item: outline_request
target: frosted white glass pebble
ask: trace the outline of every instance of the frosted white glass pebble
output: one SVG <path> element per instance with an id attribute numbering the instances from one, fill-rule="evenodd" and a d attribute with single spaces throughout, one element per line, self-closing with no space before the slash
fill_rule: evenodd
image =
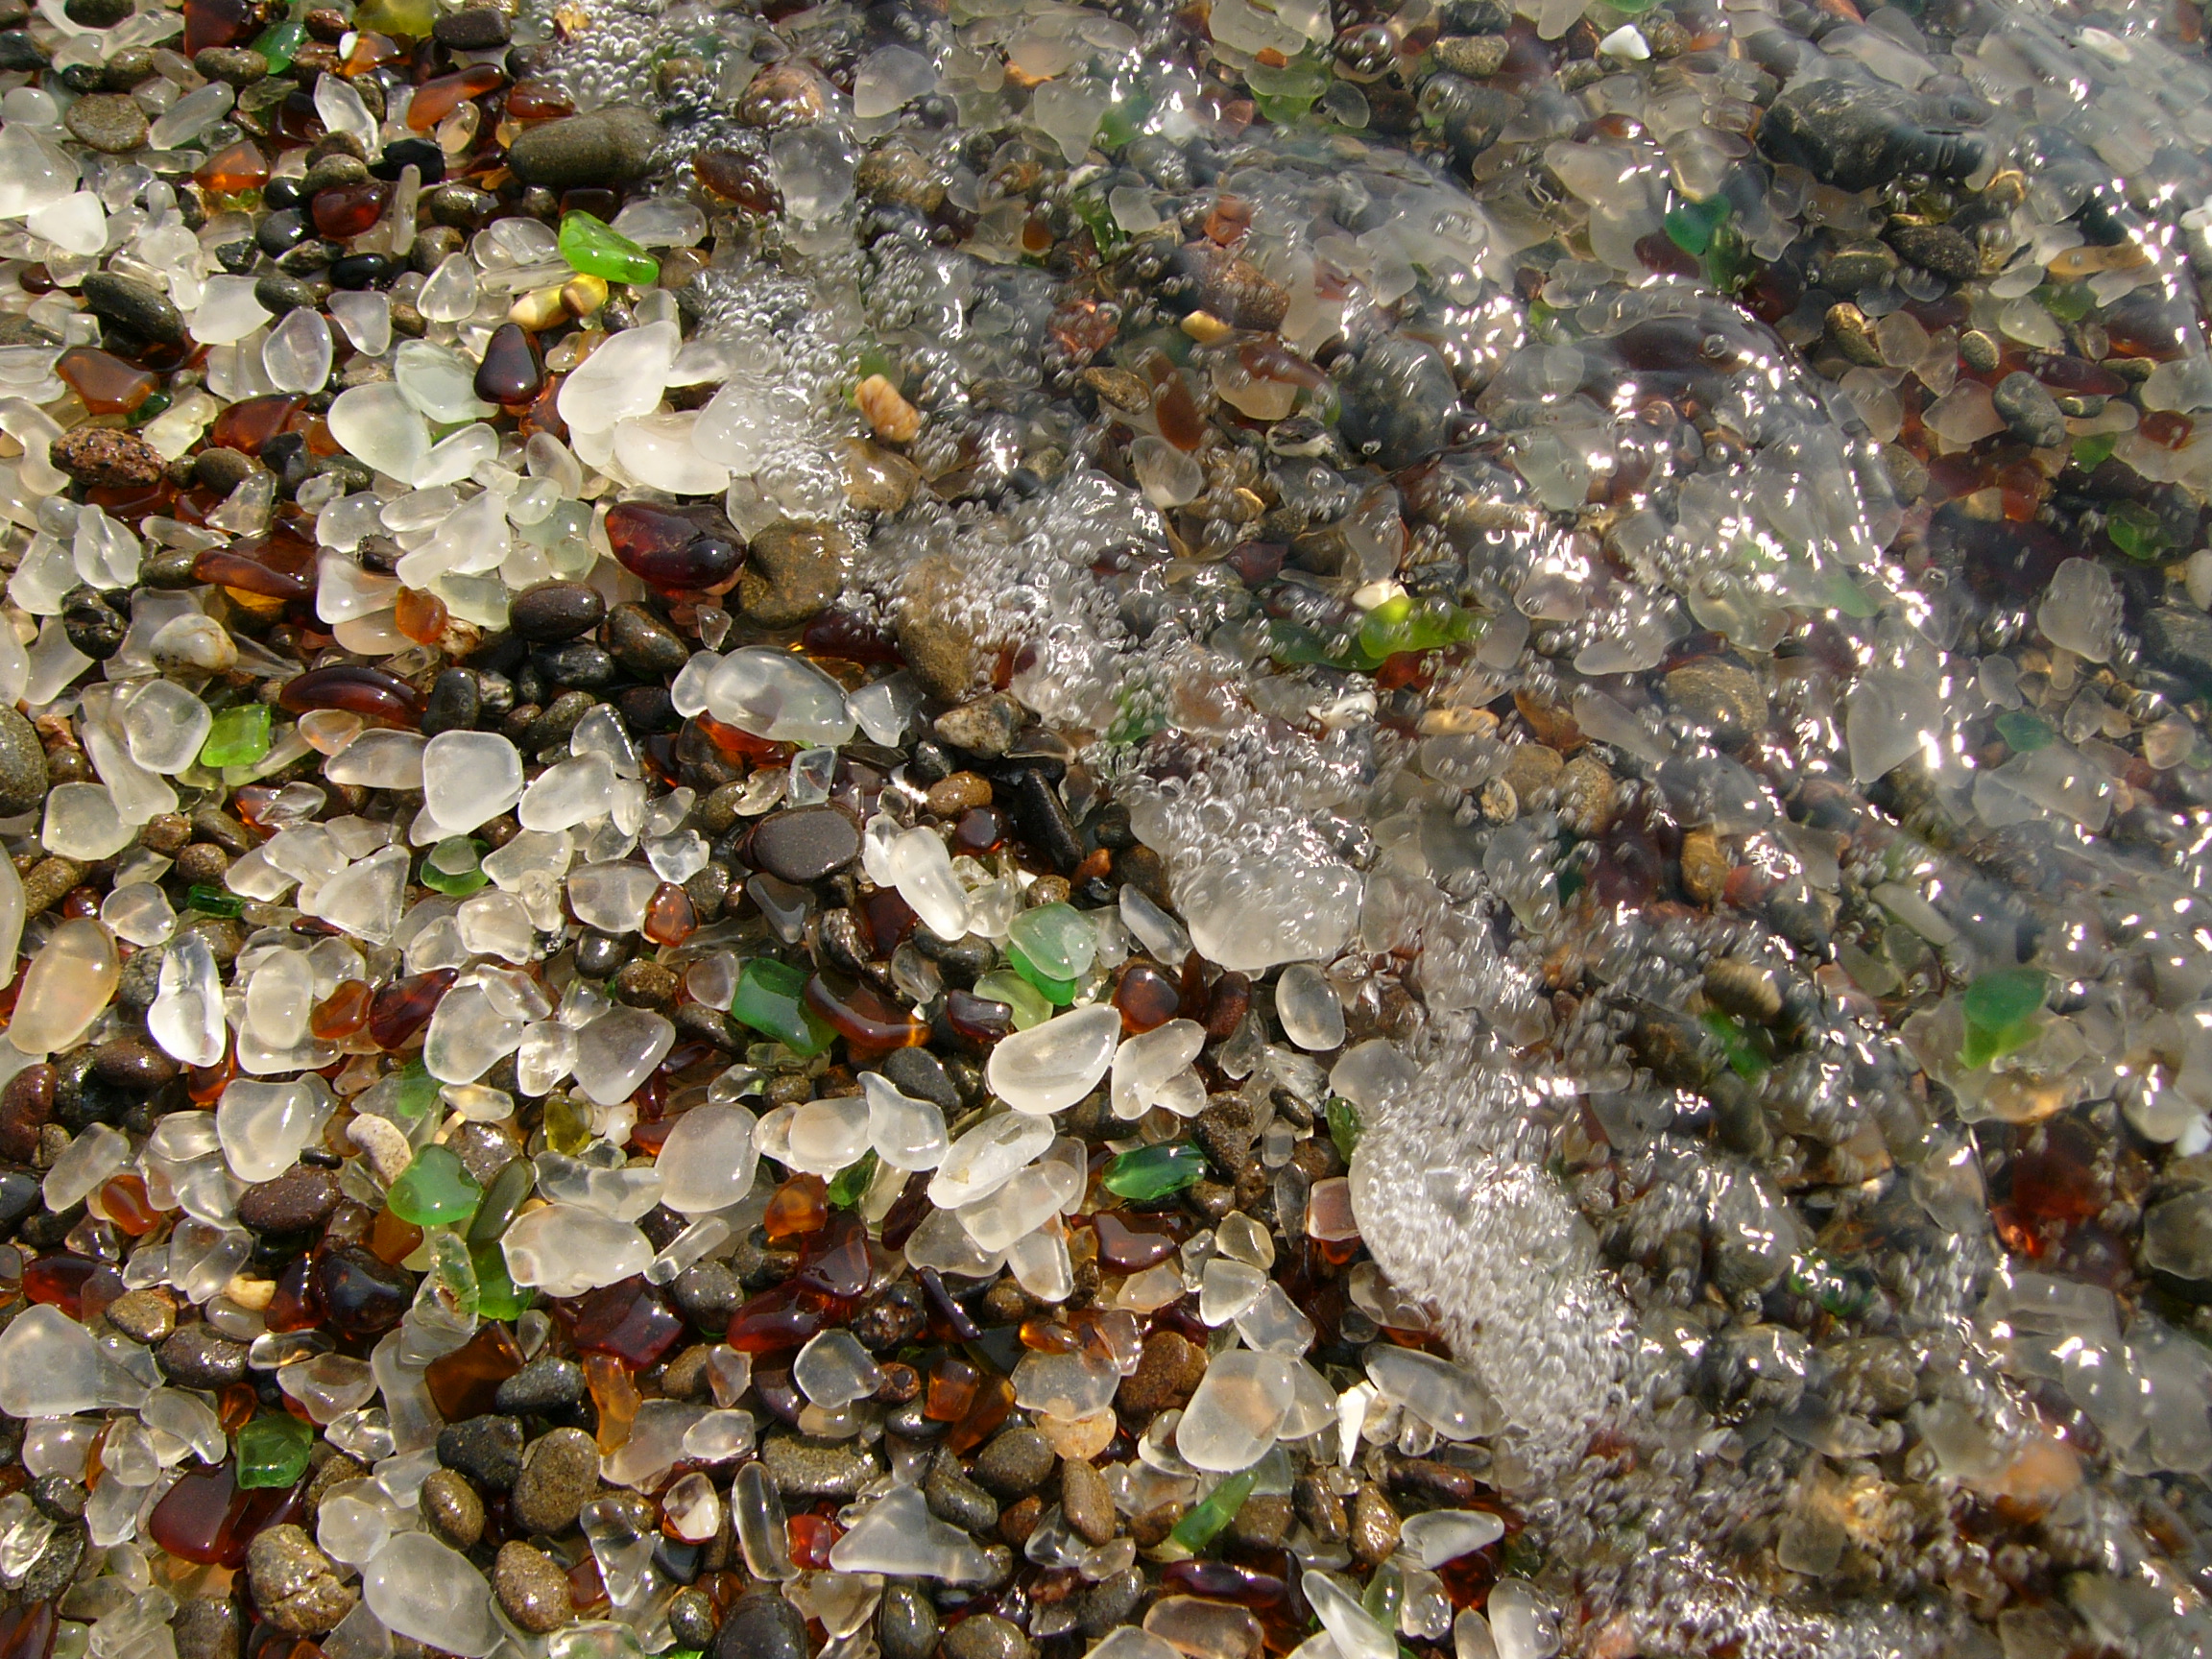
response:
<path id="1" fill-rule="evenodd" d="M 965 1531 L 930 1514 L 921 1486 L 905 1485 L 895 1488 L 876 1502 L 830 1549 L 830 1565 L 839 1573 L 874 1573 L 962 1582 L 981 1580 L 991 1573 L 991 1561 Z"/>
<path id="2" fill-rule="evenodd" d="M 1463 1367 L 1423 1351 L 1377 1342 L 1365 1352 L 1368 1376 L 1386 1398 L 1406 1407 L 1450 1440 L 1469 1440 L 1494 1431 L 1503 1423 L 1500 1411 L 1481 1382 Z"/>
<path id="3" fill-rule="evenodd" d="M 703 1214 L 725 1209 L 742 1199 L 754 1185 L 757 1162 L 754 1134 L 757 1119 L 742 1106 L 710 1103 L 693 1108 L 677 1118 L 663 1142 L 656 1164 L 665 1177 L 661 1202 L 682 1214 Z"/>
<path id="4" fill-rule="evenodd" d="M 198 696 L 171 680 L 150 679 L 123 707 L 122 726 L 132 759 L 149 770 L 165 775 L 180 773 L 196 760 L 213 723 L 213 715 Z"/>
<path id="5" fill-rule="evenodd" d="M 516 805 L 523 794 L 524 775 L 520 754 L 507 737 L 492 733 L 452 731 L 430 737 L 421 755 L 425 804 L 433 819 L 448 833 L 465 833 Z"/>
<path id="6" fill-rule="evenodd" d="M 883 1382 L 885 1375 L 850 1331 L 834 1329 L 818 1333 L 802 1347 L 792 1362 L 791 1381 L 811 1403 L 829 1411 L 872 1395 Z"/>
<path id="7" fill-rule="evenodd" d="M 423 1531 L 405 1531 L 393 1536 L 362 1573 L 362 1597 L 366 1607 L 394 1633 L 469 1659 L 485 1659 L 503 1640 L 487 1581 L 467 1558 Z"/>
<path id="8" fill-rule="evenodd" d="M 929 828 L 909 829 L 891 842 L 886 854 L 892 879 L 902 897 L 933 932 L 946 939 L 958 939 L 969 930 L 972 911 L 971 901 L 952 871 L 950 854 L 943 839 Z"/>
<path id="9" fill-rule="evenodd" d="M 668 1053 L 675 1040 L 675 1026 L 663 1017 L 642 1009 L 616 1008 L 583 1027 L 578 1034 L 578 1049 L 572 1070 L 580 1087 L 596 1104 L 614 1105 L 626 1100 Z"/>
<path id="10" fill-rule="evenodd" d="M 934 1103 L 905 1094 L 879 1073 L 871 1071 L 860 1076 L 869 1107 L 869 1139 L 879 1158 L 894 1168 L 911 1171 L 935 1168 L 942 1162 L 949 1142 L 942 1109 Z"/>
<path id="11" fill-rule="evenodd" d="M 993 1191 L 1049 1148 L 1055 1136 L 1049 1120 L 1013 1111 L 987 1118 L 952 1142 L 926 1190 L 931 1203 L 947 1211 L 974 1202 Z"/>
<path id="12" fill-rule="evenodd" d="M 1401 1525 L 1402 1541 L 1425 1566 L 1433 1569 L 1497 1542 L 1503 1536 L 1503 1521 L 1489 1511 L 1443 1509 L 1409 1517 Z"/>
<path id="13" fill-rule="evenodd" d="M 1118 1044 L 1112 1062 L 1112 1110 L 1118 1118 L 1134 1122 L 1159 1100 L 1166 1086 L 1194 1062 L 1205 1043 L 1205 1029 L 1190 1019 L 1177 1019 Z"/>
<path id="14" fill-rule="evenodd" d="M 1215 1355 L 1183 1414 L 1176 1431 L 1176 1449 L 1193 1467 L 1226 1474 L 1249 1467 L 1271 1447 L 1294 1398 L 1294 1361 L 1285 1356 L 1234 1349 Z"/>
<path id="15" fill-rule="evenodd" d="M 7 1035 L 14 1047 L 27 1054 L 43 1056 L 71 1046 L 84 1035 L 107 1005 L 118 982 L 120 967 L 112 937 L 99 922 L 75 917 L 58 925 L 27 968 Z"/>
<path id="16" fill-rule="evenodd" d="M 83 861 L 107 858 L 121 851 L 136 834 L 134 827 L 124 823 L 106 785 L 95 783 L 61 783 L 53 787 L 46 800 L 39 843 L 51 854 Z"/>
<path id="17" fill-rule="evenodd" d="M 1340 999 L 1319 969 L 1310 963 L 1298 963 L 1284 969 L 1276 984 L 1276 1011 L 1286 1037 L 1300 1048 L 1320 1053 L 1342 1046 L 1347 1030 Z"/>
<path id="18" fill-rule="evenodd" d="M 655 1256 L 652 1245 L 635 1226 L 574 1204 L 555 1203 L 520 1216 L 501 1238 L 504 1257 L 514 1283 L 538 1286 L 549 1296 L 571 1296 L 642 1272 Z"/>
<path id="19" fill-rule="evenodd" d="M 1121 1015 L 1110 1005 L 1077 1009 L 999 1041 L 986 1066 L 986 1081 L 993 1092 L 1021 1113 L 1050 1115 L 1079 1101 L 1105 1074 L 1113 1061 L 1121 1031 Z"/>
<path id="20" fill-rule="evenodd" d="M 18 1419 L 63 1416 L 100 1405 L 99 1355 L 91 1333 L 57 1307 L 34 1303 L 0 1332 L 0 1411 Z"/>
<path id="21" fill-rule="evenodd" d="M 301 1151 L 320 1135 L 332 1108 L 327 1094 L 301 1082 L 256 1082 L 241 1079 L 227 1086 L 216 1110 L 216 1125 L 225 1158 L 232 1173 L 246 1182 L 268 1181 L 289 1169 Z"/>
<path id="22" fill-rule="evenodd" d="M 836 747 L 850 740 L 857 728 L 842 688 L 826 674 L 793 654 L 758 647 L 749 647 L 730 654 L 715 667 L 704 689 L 709 713 L 754 735 L 805 746 Z"/>

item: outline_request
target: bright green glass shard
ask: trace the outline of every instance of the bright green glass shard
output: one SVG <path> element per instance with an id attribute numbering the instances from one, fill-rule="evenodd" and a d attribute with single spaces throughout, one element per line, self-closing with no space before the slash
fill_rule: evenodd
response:
<path id="1" fill-rule="evenodd" d="M 306 1470 L 315 1436 L 312 1426 L 286 1415 L 265 1414 L 248 1421 L 236 1433 L 236 1465 L 233 1484 L 240 1489 L 289 1487 L 297 1483 Z"/>
<path id="2" fill-rule="evenodd" d="M 1178 1142 L 1139 1148 L 1119 1154 L 1108 1164 L 1100 1182 L 1115 1196 L 1142 1202 L 1164 1198 L 1190 1187 L 1207 1175 L 1207 1158 L 1195 1142 Z"/>
<path id="3" fill-rule="evenodd" d="M 479 866 L 486 844 L 468 837 L 454 836 L 438 842 L 423 859 L 420 877 L 423 885 L 441 893 L 455 897 L 465 897 L 484 887 L 488 882 Z"/>
<path id="4" fill-rule="evenodd" d="M 268 705 L 255 703 L 234 707 L 217 712 L 200 757 L 202 764 L 217 769 L 256 764 L 268 754 L 272 745 L 272 711 Z"/>
<path id="5" fill-rule="evenodd" d="M 1172 1542 L 1194 1554 L 1206 1548 L 1233 1520 L 1250 1495 L 1257 1479 L 1257 1469 L 1248 1469 L 1225 1479 L 1175 1525 L 1170 1535 Z"/>
<path id="6" fill-rule="evenodd" d="M 658 280 L 661 263 L 636 243 L 618 233 L 597 217 L 582 211 L 571 211 L 563 216 L 558 237 L 559 252 L 572 269 L 582 274 L 597 276 L 610 280 L 646 286 Z"/>
<path id="7" fill-rule="evenodd" d="M 832 1209 L 849 1210 L 855 1208 L 868 1190 L 876 1176 L 879 1162 L 877 1152 L 870 1150 L 859 1160 L 838 1172 L 829 1184 L 827 1197 Z"/>
<path id="8" fill-rule="evenodd" d="M 979 975 L 974 988 L 976 997 L 1004 1003 L 1009 1007 L 1016 1029 L 1027 1029 L 1043 1022 L 1053 1015 L 1053 1003 L 1049 994 L 1018 971 L 1000 969 Z"/>
<path id="9" fill-rule="evenodd" d="M 1326 1108 L 1326 1118 L 1331 1140 L 1348 1164 L 1363 1131 L 1357 1106 L 1347 1098 L 1334 1095 L 1329 1098 Z"/>
<path id="10" fill-rule="evenodd" d="M 2119 550 L 2130 558 L 2144 562 L 2155 561 L 2171 547 L 2172 542 L 2156 514 L 2138 502 L 2123 501 L 2114 507 L 2107 518 L 2107 535 Z"/>
<path id="11" fill-rule="evenodd" d="M 396 1073 L 397 1091 L 395 1109 L 404 1118 L 411 1120 L 419 1118 L 438 1101 L 441 1087 L 437 1079 L 431 1077 L 419 1055 L 412 1059 Z"/>
<path id="12" fill-rule="evenodd" d="M 805 1004 L 803 995 L 807 975 L 802 969 L 766 957 L 757 957 L 745 963 L 729 1013 L 733 1020 L 779 1042 L 801 1057 L 812 1057 L 828 1049 L 835 1039 L 835 1030 Z"/>
<path id="13" fill-rule="evenodd" d="M 208 915 L 234 919 L 242 913 L 245 901 L 237 896 L 204 884 L 194 883 L 187 888 L 187 908 Z"/>
<path id="14" fill-rule="evenodd" d="M 473 1214 L 483 1195 L 482 1188 L 467 1170 L 457 1154 L 446 1147 L 434 1144 L 422 1147 L 409 1166 L 393 1184 L 385 1197 L 394 1214 L 416 1225 L 424 1227 L 462 1222 Z"/>
<path id="15" fill-rule="evenodd" d="M 495 1321 L 509 1321 L 518 1316 L 531 1303 L 535 1292 L 514 1286 L 500 1245 L 495 1242 L 475 1247 L 469 1252 L 477 1282 L 477 1311 L 480 1318 Z"/>
<path id="16" fill-rule="evenodd" d="M 2008 968 L 1983 974 L 1967 989 L 1960 1001 L 1965 1033 L 1960 1053 L 1960 1064 L 1979 1069 L 2032 1041 L 2040 1025 L 2040 1013 L 2053 982 L 2050 974 L 2035 969 Z"/>

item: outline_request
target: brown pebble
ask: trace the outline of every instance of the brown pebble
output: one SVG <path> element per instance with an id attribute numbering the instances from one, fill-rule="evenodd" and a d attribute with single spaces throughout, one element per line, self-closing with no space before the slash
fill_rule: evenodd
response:
<path id="1" fill-rule="evenodd" d="M 37 915 L 58 902 L 78 885 L 84 873 L 84 866 L 66 858 L 55 856 L 43 859 L 22 878 L 25 897 L 25 912 L 28 917 Z"/>
<path id="2" fill-rule="evenodd" d="M 1070 1526 L 1090 1543 L 1102 1546 L 1114 1537 L 1116 1517 L 1111 1491 L 1103 1476 L 1092 1464 L 1070 1456 L 1063 1461 L 1061 1472 L 1061 1495 L 1063 1513 Z"/>
<path id="3" fill-rule="evenodd" d="M 1349 1544 L 1354 1559 L 1372 1570 L 1396 1552 L 1400 1538 L 1400 1524 L 1398 1514 L 1383 1494 L 1370 1484 L 1362 1484 L 1351 1507 Z"/>
<path id="4" fill-rule="evenodd" d="M 443 1540 L 459 1550 L 472 1549 L 483 1533 L 486 1517 L 483 1502 L 469 1482 L 456 1471 L 442 1468 L 432 1471 L 421 1490 L 421 1512 L 428 1527 Z"/>
<path id="5" fill-rule="evenodd" d="M 50 464 L 78 483 L 97 487 L 144 487 L 160 483 L 165 471 L 165 458 L 139 435 L 114 429 L 80 426 L 52 441 L 49 451 Z"/>
<path id="6" fill-rule="evenodd" d="M 940 818 L 951 818 L 964 811 L 992 805 L 993 790 L 989 781 L 973 772 L 960 771 L 941 780 L 930 787 L 926 798 L 926 808 Z"/>
<path id="7" fill-rule="evenodd" d="M 1121 1410 L 1139 1418 L 1186 1404 L 1205 1374 L 1208 1361 L 1206 1352 L 1175 1332 L 1154 1332 L 1145 1339 L 1136 1371 L 1120 1382 L 1117 1399 Z"/>
<path id="8" fill-rule="evenodd" d="M 501 1547 L 493 1568 L 492 1584 L 500 1605 L 518 1625 L 535 1633 L 547 1633 L 565 1626 L 574 1615 L 567 1576 L 548 1556 L 526 1543 L 512 1540 Z"/>

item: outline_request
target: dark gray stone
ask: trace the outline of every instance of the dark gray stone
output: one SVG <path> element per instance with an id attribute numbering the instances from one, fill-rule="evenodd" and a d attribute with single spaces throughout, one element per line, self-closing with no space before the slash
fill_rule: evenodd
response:
<path id="1" fill-rule="evenodd" d="M 433 37 L 439 44 L 457 50 L 483 51 L 505 45 L 512 35 L 506 12 L 493 6 L 469 6 L 458 11 L 441 14 L 433 25 Z"/>
<path id="2" fill-rule="evenodd" d="M 96 93 L 77 100 L 63 118 L 68 132 L 93 150 L 108 154 L 129 154 L 144 145 L 150 125 L 144 110 L 134 98 L 119 93 Z"/>
<path id="3" fill-rule="evenodd" d="M 501 1491 L 514 1485 L 523 1466 L 523 1433 L 521 1424 L 515 1416 L 487 1414 L 447 1426 L 438 1436 L 437 1452 L 441 1464 L 468 1475 L 483 1486 Z"/>
<path id="4" fill-rule="evenodd" d="M 508 167 L 526 184 L 555 189 L 613 186 L 631 182 L 647 173 L 661 129 L 651 114 L 636 107 L 616 105 L 585 114 L 544 122 L 520 132 L 508 152 Z"/>
<path id="5" fill-rule="evenodd" d="M 586 1395 L 586 1379 L 577 1361 L 547 1354 L 530 1362 L 499 1384 L 493 1401 L 498 1411 L 517 1416 L 556 1411 L 579 1404 Z"/>
<path id="6" fill-rule="evenodd" d="M 1923 125 L 1916 101 L 1897 87 L 1868 81 L 1835 78 L 1798 83 L 1776 98 L 1762 119 L 1757 139 L 1760 149 L 1772 160 L 1803 167 L 1824 182 L 1854 192 L 1886 184 L 1902 174 L 1924 174 L 1945 179 L 1962 180 L 1980 164 L 1984 149 L 1979 138 L 1935 132 Z"/>
<path id="7" fill-rule="evenodd" d="M 998 1527 L 1000 1506 L 990 1495 L 962 1473 L 957 1458 L 950 1451 L 941 1451 L 932 1462 L 924 1489 L 929 1509 L 937 1517 L 973 1533 L 989 1534 Z"/>
<path id="8" fill-rule="evenodd" d="M 2050 448 L 2063 444 L 2067 437 L 2066 420 L 2054 396 L 2031 374 L 2017 370 L 2002 378 L 1992 392 L 1992 403 L 2013 436 L 2036 448 Z"/>
<path id="9" fill-rule="evenodd" d="M 152 341 L 180 346 L 188 343 L 182 314 L 165 296 L 143 281 L 108 272 L 93 272 L 84 277 L 80 290 L 89 311 L 104 320 Z"/>
<path id="10" fill-rule="evenodd" d="M 170 1383 L 182 1388 L 216 1390 L 245 1378 L 248 1354 L 247 1345 L 226 1339 L 204 1323 L 195 1322 L 173 1333 L 156 1352 L 156 1358 Z"/>
<path id="11" fill-rule="evenodd" d="M 15 817 L 39 808 L 50 787 L 45 752 L 31 722 L 12 706 L 0 706 L 0 816 Z"/>
<path id="12" fill-rule="evenodd" d="M 809 1648 L 804 1618 L 778 1590 L 762 1589 L 744 1595 L 731 1608 L 717 1632 L 711 1659 L 809 1659 Z"/>
<path id="13" fill-rule="evenodd" d="M 996 1614 L 978 1613 L 963 1619 L 945 1633 L 941 1644 L 948 1659 L 1028 1659 L 1035 1649 L 1019 1626 Z"/>
<path id="14" fill-rule="evenodd" d="M 851 1441 L 831 1441 L 783 1432 L 771 1434 L 761 1445 L 761 1459 L 779 1493 L 787 1497 L 854 1497 L 881 1472 L 873 1456 Z"/>
<path id="15" fill-rule="evenodd" d="M 1342 404 L 1339 432 L 1354 455 L 1393 470 L 1414 466 L 1443 450 L 1447 442 L 1446 420 L 1459 397 L 1445 361 L 1431 346 L 1396 336 L 1386 336 L 1372 343 L 1341 385 Z"/>
<path id="16" fill-rule="evenodd" d="M 538 643 L 554 643 L 572 639 L 594 629 L 606 615 L 605 600 L 596 589 L 582 582 L 549 581 L 532 587 L 516 595 L 510 607 L 510 627 L 522 638 Z"/>
<path id="17" fill-rule="evenodd" d="M 2153 664 L 2190 682 L 2203 692 L 2212 692 L 2212 616 L 2180 607 L 2157 607 L 2143 618 L 2142 638 L 2146 655 Z"/>
<path id="18" fill-rule="evenodd" d="M 941 1627 L 934 1608 L 926 1595 L 913 1584 L 896 1581 L 887 1585 L 878 1608 L 877 1633 L 883 1659 L 928 1659 L 938 1646 Z"/>
<path id="19" fill-rule="evenodd" d="M 750 836 L 747 856 L 755 866 L 787 882 L 802 883 L 815 880 L 850 865 L 860 854 L 860 833 L 851 816 L 834 805 L 821 805 L 781 811 L 762 820 Z"/>

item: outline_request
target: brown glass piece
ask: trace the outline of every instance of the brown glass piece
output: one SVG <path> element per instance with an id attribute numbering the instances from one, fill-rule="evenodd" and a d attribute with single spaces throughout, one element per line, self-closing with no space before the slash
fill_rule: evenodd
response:
<path id="1" fill-rule="evenodd" d="M 310 670 L 286 683 L 279 693 L 278 706 L 295 714 L 322 709 L 335 709 L 392 725 L 413 728 L 421 724 L 422 701 L 413 687 L 390 673 L 363 664 L 338 664 Z"/>
<path id="2" fill-rule="evenodd" d="M 234 1483 L 232 1463 L 228 1460 L 214 1469 L 202 1471 L 196 1464 L 158 1502 L 149 1517 L 148 1531 L 153 1541 L 173 1555 L 194 1564 L 237 1569 L 243 1566 L 252 1538 L 268 1527 L 293 1521 L 300 1512 L 305 1486 L 238 1490 Z"/>
<path id="3" fill-rule="evenodd" d="M 1121 1015 L 1124 1031 L 1132 1036 L 1153 1030 L 1178 1015 L 1182 1002 L 1175 981 L 1148 963 L 1139 961 L 1128 964 L 1122 973 L 1113 996 L 1113 1004 Z"/>
<path id="4" fill-rule="evenodd" d="M 478 398 L 504 406 L 524 405 L 536 397 L 544 385 L 545 374 L 542 357 L 533 334 L 511 321 L 493 331 L 472 383 Z"/>
<path id="5" fill-rule="evenodd" d="M 408 108 L 406 121 L 409 128 L 418 132 L 428 132 L 463 103 L 497 89 L 506 80 L 495 66 L 482 63 L 425 82 L 417 87 Z"/>
<path id="6" fill-rule="evenodd" d="M 389 1050 L 399 1048 L 425 1027 L 440 1002 L 458 978 L 458 969 L 435 970 L 393 981 L 375 992 L 366 1020 L 370 1037 L 379 1047 Z"/>
<path id="7" fill-rule="evenodd" d="M 366 232 L 379 221 L 391 197 L 392 185 L 382 180 L 373 180 L 355 184 L 334 186 L 317 193 L 310 204 L 311 216 L 318 233 L 328 239 L 343 242 Z"/>
<path id="8" fill-rule="evenodd" d="M 132 413 L 161 384 L 159 375 L 101 349 L 80 346 L 63 352 L 56 365 L 56 374 L 73 389 L 90 413 L 96 416 Z"/>
<path id="9" fill-rule="evenodd" d="M 520 1369 L 524 1360 L 506 1328 L 493 1322 L 482 1327 L 474 1337 L 463 1346 L 430 1362 L 423 1380 L 440 1413 L 448 1422 L 457 1422 L 493 1412 L 498 1385 Z"/>

